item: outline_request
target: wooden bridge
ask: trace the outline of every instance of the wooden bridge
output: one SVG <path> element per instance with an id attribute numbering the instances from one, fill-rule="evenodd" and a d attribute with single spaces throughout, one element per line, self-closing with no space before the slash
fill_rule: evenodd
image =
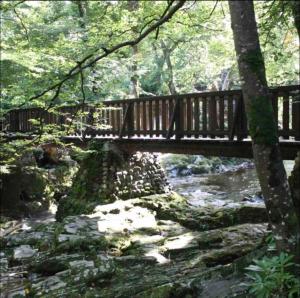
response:
<path id="1" fill-rule="evenodd" d="M 4 121 L 2 129 L 6 136 L 16 136 L 16 133 L 35 134 L 37 128 L 29 119 L 39 120 L 44 125 L 51 124 L 66 131 L 65 141 L 80 142 L 88 140 L 92 138 L 104 140 L 113 140 L 126 151 L 139 151 L 162 152 L 244 157 L 252 157 L 251 143 L 249 136 L 241 89 L 228 91 L 207 92 L 177 95 L 151 97 L 125 100 L 104 101 L 100 104 L 94 105 L 62 106 L 55 111 L 46 111 L 40 108 L 34 108 L 11 110 Z M 278 132 L 282 154 L 285 159 L 294 159 L 300 148 L 300 85 L 284 86 L 270 89 L 273 110 L 278 127 Z M 77 127 L 75 133 L 69 134 L 67 126 L 73 121 Z"/>

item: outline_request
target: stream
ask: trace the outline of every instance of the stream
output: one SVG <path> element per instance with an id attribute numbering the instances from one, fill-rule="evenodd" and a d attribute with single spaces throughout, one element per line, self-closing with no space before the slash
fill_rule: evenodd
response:
<path id="1" fill-rule="evenodd" d="M 258 204 L 263 203 L 263 199 L 260 194 L 260 188 L 256 173 L 254 166 L 250 166 L 244 167 L 243 165 L 240 167 L 232 169 L 229 168 L 222 173 L 206 174 L 178 177 L 169 176 L 168 180 L 173 190 L 186 197 L 190 205 L 196 207 L 210 205 L 222 207 L 221 206 L 236 204 L 242 201 L 246 201 L 251 203 Z M 283 161 L 288 175 L 290 174 L 293 168 L 294 161 Z"/>
<path id="2" fill-rule="evenodd" d="M 254 166 L 241 164 L 241 166 L 229 167 L 223 172 L 219 173 L 184 176 L 167 175 L 172 190 L 187 198 L 190 205 L 194 207 L 215 206 L 213 207 L 234 206 L 238 205 L 242 201 L 246 201 L 255 204 L 263 204 L 263 199 L 260 194 L 260 189 L 259 184 Z M 50 209 L 32 217 L 21 220 L 21 230 L 30 230 L 35 226 L 41 223 L 50 223 L 55 221 L 56 206 L 52 205 Z M 283 161 L 288 175 L 290 174 L 293 168 L 294 161 Z"/>

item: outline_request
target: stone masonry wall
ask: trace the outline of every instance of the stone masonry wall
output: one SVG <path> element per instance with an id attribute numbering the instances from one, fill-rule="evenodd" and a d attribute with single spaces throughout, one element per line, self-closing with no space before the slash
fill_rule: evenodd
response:
<path id="1" fill-rule="evenodd" d="M 123 153 L 112 143 L 103 143 L 105 144 L 93 143 L 85 153 L 81 161 L 79 170 L 75 178 L 69 195 L 65 198 L 59 201 L 58 210 L 56 217 L 59 221 L 66 216 L 87 213 L 91 212 L 96 205 L 109 203 L 119 199 L 123 200 L 145 196 L 153 194 L 160 194 L 168 192 L 170 189 L 164 171 L 160 165 L 155 155 L 148 153 L 137 153 L 130 155 Z"/>
<path id="2" fill-rule="evenodd" d="M 168 183 L 164 171 L 160 165 L 155 155 L 148 153 L 140 153 L 138 152 L 132 155 L 126 155 L 118 150 L 118 149 L 114 144 L 110 143 L 103 146 L 103 158 L 101 170 L 102 183 L 101 184 L 101 191 L 104 196 L 114 199 L 126 199 L 144 196 L 154 194 L 160 194 L 169 191 Z"/>

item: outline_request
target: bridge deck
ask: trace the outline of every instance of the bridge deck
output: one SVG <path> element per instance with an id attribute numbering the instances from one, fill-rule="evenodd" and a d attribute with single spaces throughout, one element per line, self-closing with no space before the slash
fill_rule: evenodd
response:
<path id="1" fill-rule="evenodd" d="M 29 119 L 35 119 L 44 125 L 52 125 L 61 130 L 69 131 L 70 122 L 76 123 L 76 128 L 74 132 L 77 136 L 66 135 L 65 140 L 79 141 L 83 137 L 110 140 L 114 140 L 129 150 L 190 153 L 213 155 L 248 157 L 252 156 L 247 122 L 241 90 L 232 90 L 230 91 L 206 92 L 199 93 L 110 101 L 105 101 L 100 104 L 91 105 L 64 106 L 48 111 L 36 108 L 13 110 L 9 113 L 3 125 L 2 130 L 12 133 L 35 133 L 38 129 Z M 297 150 L 300 150 L 300 85 L 276 87 L 270 90 L 272 105 L 284 158 L 294 158 Z"/>
<path id="2" fill-rule="evenodd" d="M 121 138 L 123 139 L 115 138 L 96 137 L 95 139 L 101 141 L 109 141 L 113 140 L 118 147 L 124 151 L 130 153 L 138 151 L 145 152 L 175 153 L 180 154 L 198 154 L 208 156 L 217 156 L 232 157 L 249 158 L 253 157 L 251 139 L 245 139 L 241 141 L 232 141 L 224 139 L 184 139 L 179 140 L 173 139 L 168 140 L 161 138 Z M 280 142 L 281 153 L 284 160 L 294 160 L 299 150 L 300 152 L 300 141 L 282 140 Z M 84 140 L 77 136 L 70 136 L 65 138 L 65 141 L 74 143 L 78 145 L 85 146 L 90 139 L 90 137 L 88 137 Z"/>

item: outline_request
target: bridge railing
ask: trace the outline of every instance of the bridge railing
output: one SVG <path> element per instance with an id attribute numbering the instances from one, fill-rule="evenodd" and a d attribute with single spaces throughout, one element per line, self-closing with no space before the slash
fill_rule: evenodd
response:
<path id="1" fill-rule="evenodd" d="M 241 140 L 248 137 L 248 127 L 241 90 L 207 92 L 188 94 L 164 96 L 123 100 L 105 101 L 99 106 L 68 106 L 59 108 L 58 113 L 51 113 L 38 108 L 11 110 L 4 125 L 6 131 L 15 132 L 32 132 L 36 129 L 29 119 L 42 119 L 43 124 L 53 124 L 58 127 L 64 127 L 74 120 L 78 123 L 77 134 L 89 134 L 94 136 L 115 137 L 121 138 L 126 137 L 143 137 L 177 138 L 226 138 L 231 140 L 236 139 Z M 272 104 L 275 118 L 277 123 L 279 136 L 286 139 L 293 138 L 300 141 L 300 85 L 284 86 L 270 89 Z M 85 115 L 77 112 L 84 111 Z"/>

